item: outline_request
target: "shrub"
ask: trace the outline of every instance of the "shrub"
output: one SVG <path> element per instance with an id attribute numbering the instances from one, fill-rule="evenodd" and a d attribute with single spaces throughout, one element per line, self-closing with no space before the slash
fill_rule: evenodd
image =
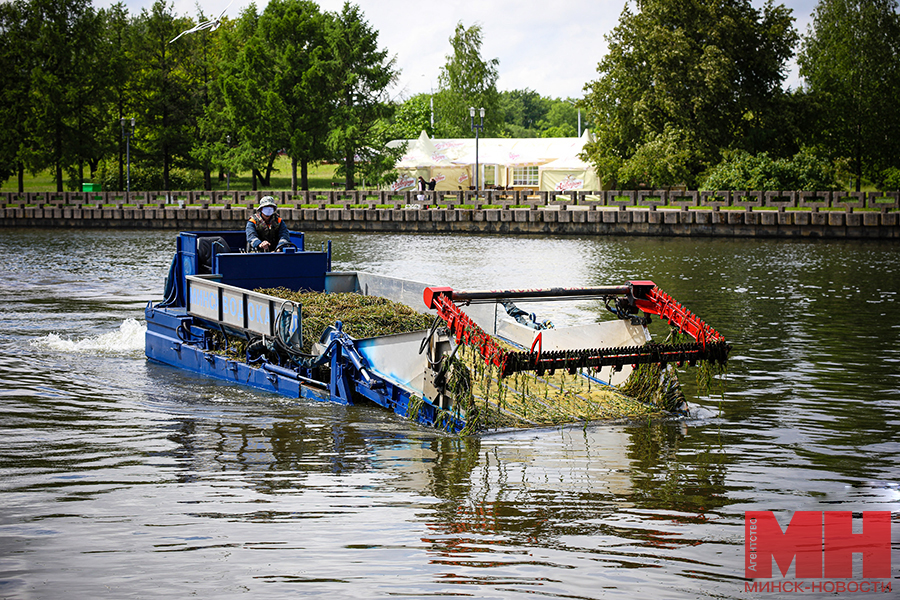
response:
<path id="1" fill-rule="evenodd" d="M 900 169 L 895 167 L 891 167 L 882 171 L 882 180 L 880 186 L 879 186 L 881 190 L 900 190 Z"/>
<path id="2" fill-rule="evenodd" d="M 838 169 L 835 163 L 818 155 L 813 149 L 804 148 L 790 159 L 780 159 L 772 158 L 765 152 L 753 155 L 743 151 L 734 151 L 726 154 L 724 160 L 707 172 L 699 187 L 703 190 L 804 190 L 811 191 L 839 189 Z"/>
<path id="3" fill-rule="evenodd" d="M 153 191 L 164 190 L 162 169 L 158 167 L 132 164 L 130 170 L 131 191 Z M 170 190 L 201 190 L 204 186 L 203 176 L 201 171 L 181 168 L 172 168 L 169 173 L 170 185 Z M 123 168 L 123 181 L 122 190 L 119 190 L 119 177 L 118 166 L 115 161 L 104 161 L 98 168 L 95 174 L 94 181 L 101 183 L 102 189 L 108 191 L 115 190 L 124 191 L 126 186 L 125 179 L 125 172 Z"/>
<path id="4" fill-rule="evenodd" d="M 617 173 L 618 184 L 629 189 L 641 187 L 661 188 L 684 184 L 691 186 L 694 182 L 691 174 L 696 172 L 701 160 L 695 141 L 690 134 L 667 126 L 662 133 L 650 135 L 647 141 L 637 148 L 633 156 L 623 162 Z"/>

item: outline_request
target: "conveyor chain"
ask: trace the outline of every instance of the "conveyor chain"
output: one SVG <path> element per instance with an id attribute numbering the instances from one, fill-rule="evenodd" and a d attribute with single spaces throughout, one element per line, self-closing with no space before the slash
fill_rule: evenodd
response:
<path id="1" fill-rule="evenodd" d="M 657 344 L 649 343 L 642 346 L 538 352 L 512 352 L 506 353 L 500 376 L 506 376 L 519 371 L 535 371 L 540 375 L 560 369 L 566 369 L 573 374 L 579 369 L 588 368 L 599 368 L 605 366 L 621 367 L 627 365 L 658 363 L 664 365 L 668 363 L 687 363 L 692 365 L 702 360 L 725 363 L 731 346 L 721 341 L 712 343 Z"/>

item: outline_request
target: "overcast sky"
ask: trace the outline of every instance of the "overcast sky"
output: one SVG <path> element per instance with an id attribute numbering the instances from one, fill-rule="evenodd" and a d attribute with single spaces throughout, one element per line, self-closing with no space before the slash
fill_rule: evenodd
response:
<path id="1" fill-rule="evenodd" d="M 379 34 L 380 45 L 396 58 L 396 65 L 401 72 L 394 96 L 404 98 L 436 88 L 438 74 L 451 50 L 449 40 L 458 22 L 468 27 L 476 23 L 481 24 L 483 34 L 482 59 L 499 58 L 498 90 L 533 89 L 543 96 L 580 98 L 585 84 L 597 78 L 596 66 L 607 50 L 604 36 L 616 26 L 626 0 L 556 0 L 552 3 L 528 0 L 444 0 L 438 3 L 427 0 L 356 0 L 367 20 Z M 174 0 L 175 14 L 196 19 L 198 2 L 207 16 L 215 16 L 227 8 L 227 15 L 235 19 L 251 0 L 235 0 L 228 6 L 230 0 Z M 817 0 L 781 0 L 782 4 L 794 11 L 795 27 L 804 35 Z M 131 14 L 139 14 L 142 9 L 151 7 L 154 0 L 123 0 Z M 323 11 L 340 12 L 344 0 L 317 0 Z M 786 86 L 796 87 L 800 83 L 793 63 Z M 96 8 L 112 5 L 113 0 L 93 0 Z M 258 11 L 262 12 L 268 0 L 257 0 Z M 764 0 L 750 0 L 758 9 L 764 5 Z"/>

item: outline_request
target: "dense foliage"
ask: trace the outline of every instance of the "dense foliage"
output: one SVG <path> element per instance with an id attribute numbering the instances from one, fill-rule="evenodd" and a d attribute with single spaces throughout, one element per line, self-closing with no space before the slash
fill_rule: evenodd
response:
<path id="1" fill-rule="evenodd" d="M 548 98 L 530 89 L 498 91 L 499 60 L 482 58 L 483 28 L 458 23 L 448 41 L 450 50 L 433 92 L 399 100 L 387 95 L 398 76 L 394 61 L 358 7 L 347 2 L 338 12 L 323 12 L 314 0 L 270 0 L 260 13 L 252 2 L 235 20 L 223 19 L 219 26 L 180 36 L 181 32 L 209 19 L 199 8 L 195 19 L 175 15 L 171 0 L 160 0 L 133 16 L 122 3 L 97 11 L 88 0 L 7 0 L 0 5 L 0 183 L 15 177 L 21 191 L 25 172 L 52 172 L 58 191 L 92 178 L 106 189 L 126 189 L 126 146 L 130 152 L 131 189 L 174 189 L 199 180 L 206 190 L 227 173 L 252 172 L 254 188 L 268 185 L 278 156 L 290 157 L 292 189 L 308 189 L 308 166 L 335 162 L 347 188 L 390 182 L 399 149 L 386 149 L 389 139 L 414 139 L 423 131 L 436 137 L 473 137 L 469 107 L 485 108 L 484 137 L 573 137 L 590 128 L 594 136 L 585 153 L 607 188 L 709 187 L 831 189 L 852 180 L 858 190 L 866 182 L 887 190 L 900 188 L 900 104 L 894 99 L 900 84 L 900 18 L 897 0 L 819 0 L 809 30 L 800 38 L 790 10 L 769 0 L 759 9 L 749 0 L 627 0 L 617 26 L 606 36 L 609 47 L 583 99 Z M 783 90 L 788 63 L 796 53 L 804 86 Z"/>
<path id="2" fill-rule="evenodd" d="M 896 0 L 821 0 L 815 9 L 813 23 L 804 39 L 799 57 L 801 73 L 808 84 L 811 102 L 815 103 L 817 120 L 811 131 L 815 141 L 833 157 L 848 157 L 859 191 L 863 177 L 882 185 L 900 165 L 900 115 L 896 95 L 900 80 L 900 21 Z"/>
<path id="3" fill-rule="evenodd" d="M 373 183 L 390 176 L 397 152 L 384 150 L 393 106 L 386 94 L 396 75 L 393 59 L 378 44 L 378 34 L 367 24 L 359 8 L 348 3 L 338 13 L 322 12 L 312 0 L 271 0 L 260 15 L 252 3 L 236 21 L 224 19 L 219 27 L 178 36 L 196 24 L 190 18 L 174 16 L 172 4 L 159 0 L 138 15 L 130 17 L 122 4 L 97 12 L 87 0 L 13 0 L 0 5 L 0 82 L 4 101 L 0 113 L 0 179 L 18 173 L 20 190 L 23 173 L 52 169 L 59 192 L 67 182 L 71 189 L 101 171 L 105 189 L 124 189 L 125 137 L 131 134 L 130 118 L 136 119 L 130 144 L 133 189 L 172 189 L 196 179 L 174 174 L 192 171 L 203 174 L 201 184 L 209 190 L 212 173 L 252 170 L 255 183 L 267 184 L 277 155 L 287 153 L 294 167 L 294 187 L 306 187 L 306 167 L 310 162 L 337 161 L 349 190 L 360 175 Z M 298 164 L 302 170 L 299 186 L 295 175 Z M 196 22 L 209 20 L 201 11 Z"/>
<path id="4" fill-rule="evenodd" d="M 598 66 L 599 79 L 589 84 L 585 102 L 596 125 L 596 141 L 586 150 L 602 178 L 616 186 L 638 186 L 695 185 L 701 172 L 718 162 L 722 149 L 739 148 L 755 153 L 781 141 L 776 139 L 786 131 L 772 122 L 780 113 L 781 87 L 797 36 L 788 9 L 768 3 L 760 12 L 746 0 L 639 0 L 634 11 L 627 3 L 616 28 L 607 36 L 609 51 Z M 661 161 L 666 165 L 662 168 L 648 168 Z"/>
<path id="5" fill-rule="evenodd" d="M 841 189 L 840 174 L 833 161 L 817 154 L 811 149 L 805 148 L 790 158 L 777 158 L 763 152 L 753 155 L 741 150 L 728 153 L 725 159 L 707 173 L 698 189 L 705 190 L 798 190 L 821 191 Z"/>
<path id="6" fill-rule="evenodd" d="M 494 132 L 497 137 L 516 138 L 561 137 L 576 137 L 590 127 L 585 110 L 577 106 L 576 100 L 544 97 L 531 89 L 499 91 L 499 105 L 494 116 L 500 120 L 500 131 Z M 471 121 L 467 115 L 466 129 L 451 131 L 441 125 L 444 118 L 440 111 L 439 101 L 435 100 L 437 94 L 418 94 L 399 104 L 394 115 L 392 130 L 397 139 L 415 139 L 423 130 L 428 135 L 442 137 L 456 134 L 471 138 Z M 486 108 L 486 127 L 490 114 Z"/>

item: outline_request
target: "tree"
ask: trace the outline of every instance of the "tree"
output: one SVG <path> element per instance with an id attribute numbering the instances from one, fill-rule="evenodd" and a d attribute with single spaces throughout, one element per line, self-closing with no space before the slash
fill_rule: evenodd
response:
<path id="1" fill-rule="evenodd" d="M 216 130 L 205 126 L 204 121 L 213 109 L 213 94 L 212 90 L 218 72 L 221 29 L 221 25 L 214 30 L 206 29 L 180 37 L 173 42 L 183 53 L 180 66 L 184 73 L 184 78 L 191 88 L 194 106 L 187 120 L 186 127 L 191 131 L 192 143 L 189 152 L 190 161 L 185 162 L 190 166 L 199 168 L 203 174 L 203 187 L 207 190 L 211 190 L 211 171 L 218 163 L 215 151 L 221 141 Z M 207 22 L 208 18 L 199 10 L 197 18 L 198 23 Z M 229 26 L 228 20 L 224 19 L 225 29 Z"/>
<path id="2" fill-rule="evenodd" d="M 63 173 L 72 166 L 76 169 L 69 173 L 80 182 L 84 160 L 97 159 L 103 111 L 102 106 L 108 90 L 105 79 L 105 65 L 100 64 L 99 42 L 102 38 L 100 18 L 87 0 L 31 0 L 26 18 L 36 24 L 31 29 L 35 36 L 32 47 L 30 94 L 30 113 L 27 122 L 35 138 L 34 165 L 39 168 L 49 167 L 53 170 L 57 191 L 63 191 Z"/>
<path id="3" fill-rule="evenodd" d="M 206 29 L 192 36 L 184 42 L 193 48 L 191 58 L 186 62 L 191 79 L 197 82 L 196 95 L 201 113 L 196 115 L 194 142 L 189 153 L 194 162 L 202 171 L 204 189 L 210 190 L 212 186 L 212 170 L 218 169 L 220 179 L 226 170 L 226 160 L 225 155 L 229 146 L 230 130 L 229 123 L 224 117 L 224 101 L 217 85 L 223 60 L 218 59 L 224 45 L 223 41 L 233 24 L 227 19 L 223 19 L 223 23 L 213 33 Z M 197 20 L 206 20 L 201 14 Z"/>
<path id="4" fill-rule="evenodd" d="M 453 51 L 442 68 L 438 77 L 439 91 L 435 98 L 436 110 L 439 120 L 437 126 L 440 137 L 473 137 L 469 107 L 485 108 L 484 136 L 498 135 L 502 128 L 503 116 L 499 103 L 499 95 L 496 88 L 499 60 L 495 58 L 488 61 L 481 59 L 482 31 L 480 25 L 474 25 L 467 29 L 459 22 L 450 41 Z"/>
<path id="5" fill-rule="evenodd" d="M 171 189 L 171 169 L 191 165 L 193 161 L 190 152 L 193 145 L 196 124 L 201 108 L 197 101 L 195 81 L 191 79 L 185 64 L 191 54 L 190 45 L 181 43 L 188 35 L 170 43 L 178 34 L 192 26 L 190 19 L 174 17 L 170 6 L 163 0 L 157 0 L 148 12 L 145 8 L 135 21 L 133 30 L 132 57 L 136 69 L 133 88 L 138 132 L 132 143 L 133 156 L 137 147 L 143 160 L 162 170 L 162 183 L 165 190 Z"/>
<path id="6" fill-rule="evenodd" d="M 105 126 L 102 136 L 103 143 L 101 156 L 117 155 L 118 174 L 117 189 L 122 190 L 126 189 L 124 166 L 126 148 L 122 133 L 121 119 L 132 116 L 132 105 L 129 87 L 133 70 L 131 54 L 129 50 L 129 40 L 131 36 L 131 24 L 127 10 L 122 3 L 117 3 L 108 9 L 100 11 L 103 27 L 102 59 L 107 77 L 108 94 L 103 118 Z"/>
<path id="7" fill-rule="evenodd" d="M 577 137 L 580 133 L 578 128 L 579 122 L 579 113 L 580 109 L 576 107 L 576 103 L 570 99 L 557 99 L 549 102 L 549 108 L 545 117 L 537 123 L 542 132 L 540 137 Z"/>
<path id="8" fill-rule="evenodd" d="M 364 19 L 359 7 L 346 2 L 340 13 L 330 14 L 326 27 L 326 38 L 322 61 L 328 82 L 328 91 L 332 106 L 328 146 L 339 160 L 338 173 L 344 176 L 346 189 L 354 190 L 358 157 L 361 170 L 374 169 L 367 178 L 371 180 L 387 161 L 392 164 L 400 152 L 384 147 L 386 134 L 385 121 L 391 117 L 393 107 L 387 96 L 387 90 L 397 77 L 394 58 L 389 58 L 387 50 L 378 49 L 378 34 Z"/>
<path id="9" fill-rule="evenodd" d="M 423 130 L 430 136 L 434 136 L 435 132 L 432 123 L 432 102 L 433 98 L 431 94 L 419 94 L 398 105 L 394 112 L 391 131 L 395 139 L 416 139 Z"/>
<path id="10" fill-rule="evenodd" d="M 820 118 L 813 131 L 818 133 L 817 140 L 833 157 L 848 156 L 856 180 L 856 191 L 860 190 L 863 176 L 880 183 L 888 169 L 900 166 L 900 110 L 895 97 L 900 81 L 900 22 L 896 0 L 821 0 L 815 10 L 813 22 L 804 38 L 799 58 L 800 72 L 806 83 L 812 100 L 819 109 Z"/>
<path id="11" fill-rule="evenodd" d="M 599 79 L 588 84 L 584 104 L 595 127 L 595 142 L 586 148 L 586 155 L 595 165 L 602 179 L 615 183 L 622 168 L 632 174 L 636 170 L 627 164 L 644 144 L 652 144 L 656 150 L 673 146 L 660 140 L 681 138 L 693 140 L 697 145 L 690 157 L 676 157 L 676 161 L 690 161 L 670 174 L 686 173 L 686 181 L 666 181 L 667 186 L 682 183 L 693 184 L 704 169 L 718 161 L 721 149 L 745 146 L 749 140 L 758 139 L 753 132 L 768 130 L 767 119 L 781 95 L 781 86 L 786 73 L 786 62 L 797 39 L 789 9 L 767 2 L 762 11 L 754 9 L 748 0 L 686 0 L 678 3 L 665 0 L 638 0 L 634 13 L 626 3 L 617 26 L 607 37 L 609 52 L 598 65 Z"/>
<path id="12" fill-rule="evenodd" d="M 308 166 L 310 162 L 324 159 L 327 153 L 326 141 L 330 108 L 324 62 L 328 18 L 320 12 L 316 3 L 306 0 L 280 0 L 269 3 L 260 19 L 258 35 L 264 43 L 272 63 L 265 65 L 255 62 L 259 75 L 268 74 L 268 81 L 259 88 L 266 90 L 267 111 L 275 120 L 273 127 L 278 134 L 275 139 L 283 141 L 278 147 L 285 149 L 292 160 L 292 190 L 297 191 L 297 165 L 301 167 L 300 188 L 308 191 Z"/>
<path id="13" fill-rule="evenodd" d="M 252 32 L 241 49 L 223 70 L 221 91 L 235 136 L 235 148 L 230 154 L 244 156 L 243 167 L 251 167 L 255 173 L 265 164 L 265 174 L 262 179 L 267 186 L 275 157 L 284 150 L 292 159 L 292 191 L 298 190 L 297 167 L 301 169 L 299 187 L 308 190 L 308 163 L 326 158 L 327 152 L 326 140 L 332 104 L 328 89 L 326 39 L 329 18 L 321 13 L 314 2 L 307 0 L 272 0 L 254 25 L 254 12 L 242 15 L 242 27 Z M 212 113 L 207 119 L 216 121 L 218 113 Z"/>
<path id="14" fill-rule="evenodd" d="M 504 123 L 502 134 L 507 137 L 538 137 L 538 123 L 545 119 L 550 108 L 550 100 L 541 96 L 535 91 L 528 89 L 519 90 L 503 91 L 499 93 L 499 105 Z"/>
<path id="15" fill-rule="evenodd" d="M 217 30 L 216 59 L 216 77 L 209 89 L 209 102 L 199 123 L 204 142 L 193 148 L 192 154 L 201 160 L 205 160 L 220 170 L 220 177 L 227 173 L 249 170 L 253 175 L 253 189 L 256 190 L 262 169 L 272 163 L 269 158 L 277 150 L 279 141 L 271 139 L 261 92 L 269 83 L 265 76 L 268 71 L 258 73 L 251 64 L 262 52 L 258 39 L 259 15 L 254 4 L 250 4 L 236 21 L 225 21 Z"/>
<path id="16" fill-rule="evenodd" d="M 28 32 L 28 24 L 25 17 L 28 11 L 26 3 L 22 0 L 0 3 L 0 84 L 0 153 L 0 181 L 5 181 L 13 174 L 18 174 L 18 191 L 23 193 L 24 179 L 24 171 L 28 163 L 28 149 L 34 145 L 30 143 L 31 130 L 25 122 L 31 107 L 30 89 L 31 55 L 30 48 L 34 36 Z"/>

